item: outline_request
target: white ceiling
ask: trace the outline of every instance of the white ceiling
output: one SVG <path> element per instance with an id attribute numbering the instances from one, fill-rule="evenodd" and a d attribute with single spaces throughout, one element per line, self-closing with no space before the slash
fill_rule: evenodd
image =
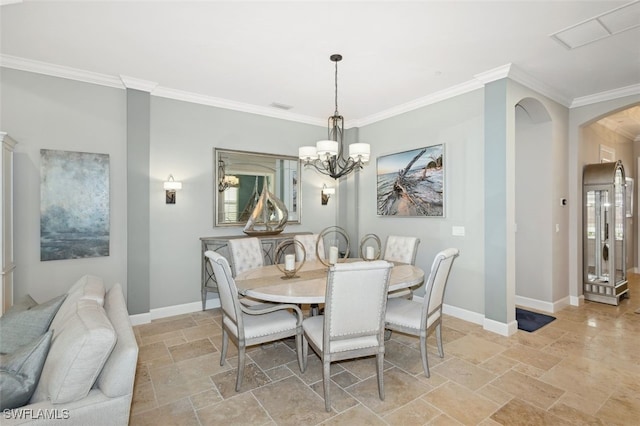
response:
<path id="1" fill-rule="evenodd" d="M 185 99 L 187 95 L 257 112 L 273 110 L 276 115 L 284 112 L 269 106 L 273 103 L 293 106 L 286 114 L 299 120 L 323 124 L 334 111 L 334 67 L 328 56 L 338 52 L 345 58 L 339 63 L 338 100 L 340 113 L 353 124 L 362 124 L 455 92 L 481 86 L 482 74 L 513 64 L 511 70 L 536 85 L 543 93 L 568 106 L 587 103 L 591 100 L 640 92 L 640 26 L 574 49 L 565 47 L 550 35 L 626 4 L 630 1 L 378 1 L 273 2 L 269 1 L 154 1 L 74 2 L 1 0 L 1 58 L 3 66 L 20 69 L 58 67 L 71 75 L 90 74 L 111 81 L 126 76 L 158 84 L 151 93 Z M 625 16 L 640 25 L 638 14 Z M 640 8 L 637 1 L 629 10 Z"/>

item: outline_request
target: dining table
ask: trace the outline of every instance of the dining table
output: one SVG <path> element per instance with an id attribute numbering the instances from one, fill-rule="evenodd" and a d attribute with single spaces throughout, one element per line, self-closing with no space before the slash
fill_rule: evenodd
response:
<path id="1" fill-rule="evenodd" d="M 277 265 L 269 265 L 249 270 L 236 275 L 235 282 L 239 293 L 244 296 L 269 302 L 303 304 L 323 304 L 325 300 L 326 285 L 329 267 L 318 260 L 312 260 L 304 263 L 293 278 L 287 278 Z M 394 265 L 391 269 L 389 285 L 389 292 L 419 285 L 424 281 L 424 270 L 414 265 L 395 262 L 390 262 Z M 340 262 L 350 262 L 362 260 L 355 258 L 340 259 Z"/>

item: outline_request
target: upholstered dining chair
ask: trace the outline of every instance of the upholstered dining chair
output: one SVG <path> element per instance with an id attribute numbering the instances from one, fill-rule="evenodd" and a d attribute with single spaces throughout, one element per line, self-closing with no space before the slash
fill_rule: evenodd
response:
<path id="1" fill-rule="evenodd" d="M 443 300 L 446 286 L 454 259 L 460 254 L 456 248 L 448 248 L 438 253 L 435 257 L 427 280 L 425 284 L 426 293 L 422 302 L 400 298 L 388 299 L 385 320 L 385 326 L 388 330 L 392 330 L 420 337 L 420 349 L 423 367 L 426 377 L 430 377 L 428 364 L 426 340 L 430 332 L 435 328 L 439 357 L 444 358 L 441 332 Z"/>
<path id="2" fill-rule="evenodd" d="M 310 345 L 321 359 L 323 366 L 323 382 L 325 405 L 326 411 L 331 411 L 330 393 L 330 362 L 373 355 L 377 357 L 377 367 L 378 387 L 380 399 L 384 401 L 383 373 L 384 351 L 384 320 L 390 272 L 392 264 L 385 261 L 372 261 L 337 264 L 330 267 L 327 279 L 324 315 L 308 317 L 303 322 L 303 372 L 306 368 L 308 349 Z"/>
<path id="3" fill-rule="evenodd" d="M 389 261 L 399 262 L 414 265 L 420 240 L 416 237 L 390 235 L 387 238 L 384 251 L 383 259 Z M 403 297 L 411 299 L 413 295 L 413 292 L 411 288 L 407 288 L 390 292 L 389 296 L 390 298 Z"/>
<path id="4" fill-rule="evenodd" d="M 319 234 L 301 234 L 299 235 L 295 235 L 294 239 L 299 242 L 303 245 L 306 252 L 306 261 L 312 261 L 317 259 L 316 250 L 316 246 L 318 239 Z M 324 243 L 321 239 L 318 244 L 318 251 L 322 259 L 325 259 Z M 304 255 L 302 250 L 297 244 L 295 247 L 297 261 L 301 261 Z"/>
<path id="5" fill-rule="evenodd" d="M 302 346 L 302 326 L 303 314 L 297 306 L 289 304 L 246 306 L 239 302 L 237 288 L 227 260 L 221 255 L 212 251 L 206 251 L 205 254 L 211 265 L 217 280 L 222 312 L 222 344 L 220 366 L 224 365 L 229 339 L 233 340 L 238 348 L 238 365 L 236 383 L 236 391 L 240 391 L 242 383 L 245 363 L 245 351 L 246 347 L 258 344 L 280 340 L 288 337 L 295 336 L 298 361 L 301 371 L 303 371 Z"/>
<path id="6" fill-rule="evenodd" d="M 229 250 L 233 267 L 233 276 L 235 277 L 239 274 L 250 269 L 258 268 L 264 266 L 264 256 L 261 243 L 258 238 L 252 237 L 246 237 L 248 238 L 230 239 L 228 242 Z"/>

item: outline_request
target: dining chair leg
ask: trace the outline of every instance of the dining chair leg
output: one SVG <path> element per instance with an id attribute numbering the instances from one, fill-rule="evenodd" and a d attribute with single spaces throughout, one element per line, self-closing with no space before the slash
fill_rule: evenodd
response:
<path id="1" fill-rule="evenodd" d="M 384 400 L 385 396 L 384 392 L 383 373 L 384 357 L 384 353 L 379 353 L 376 355 L 377 359 L 377 369 L 378 381 L 379 395 L 381 400 Z"/>
<path id="2" fill-rule="evenodd" d="M 220 362 L 220 366 L 223 366 L 225 361 L 226 355 L 227 352 L 229 339 L 227 331 L 223 328 L 222 333 L 222 345 Z"/>
<path id="3" fill-rule="evenodd" d="M 242 384 L 245 364 L 245 345 L 239 342 L 238 349 L 238 365 L 237 374 L 236 387 L 236 391 L 239 392 Z"/>
<path id="4" fill-rule="evenodd" d="M 325 408 L 327 412 L 331 412 L 330 393 L 330 361 L 323 359 L 323 386 L 324 390 Z"/>
<path id="5" fill-rule="evenodd" d="M 306 369 L 307 364 L 308 348 L 309 347 L 307 339 L 306 339 L 303 334 L 302 341 L 302 366 L 301 371 L 304 373 Z"/>
<path id="6" fill-rule="evenodd" d="M 388 329 L 385 329 L 384 334 L 384 341 L 389 341 L 391 338 L 392 334 L 392 330 Z"/>
<path id="7" fill-rule="evenodd" d="M 298 360 L 300 370 L 303 372 L 305 367 L 303 364 L 303 352 L 302 345 L 303 347 L 302 336 L 302 332 L 301 327 L 299 327 L 295 338 L 296 344 L 296 349 Z"/>
<path id="8" fill-rule="evenodd" d="M 425 376 L 429 379 L 430 375 L 427 356 L 426 332 L 425 334 L 420 336 L 420 349 L 423 367 L 425 374 Z"/>
<path id="9" fill-rule="evenodd" d="M 441 330 L 441 322 L 437 322 L 439 323 L 436 326 L 436 337 L 438 350 L 440 358 L 444 358 L 444 353 L 443 348 Z"/>

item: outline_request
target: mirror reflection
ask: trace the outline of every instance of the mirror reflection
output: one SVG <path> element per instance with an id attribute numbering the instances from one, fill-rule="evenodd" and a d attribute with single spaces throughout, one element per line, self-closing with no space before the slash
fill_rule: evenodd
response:
<path id="1" fill-rule="evenodd" d="M 231 226 L 244 225 L 250 216 L 265 184 L 270 191 L 283 201 L 288 210 L 288 223 L 300 223 L 300 206 L 298 202 L 300 191 L 300 175 L 298 157 L 220 149 L 214 149 L 214 168 L 215 172 L 214 195 L 215 204 L 214 209 L 216 226 Z"/>

